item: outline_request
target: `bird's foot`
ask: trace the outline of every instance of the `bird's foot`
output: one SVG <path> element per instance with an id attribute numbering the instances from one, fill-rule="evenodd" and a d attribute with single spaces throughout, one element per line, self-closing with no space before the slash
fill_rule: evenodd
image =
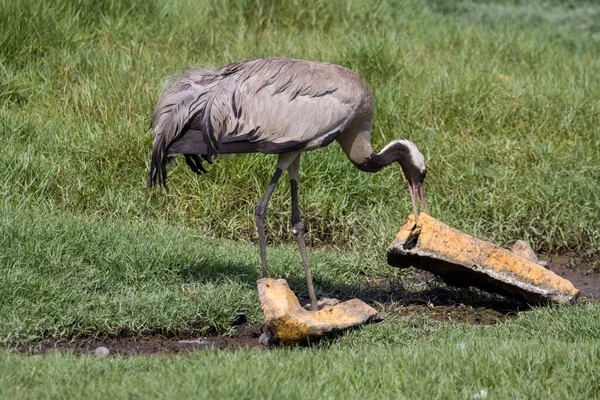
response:
<path id="1" fill-rule="evenodd" d="M 317 301 L 318 310 L 320 310 L 332 307 L 340 303 L 340 300 L 333 298 L 324 298 L 322 299 Z M 312 306 L 311 303 L 307 303 L 304 307 L 305 309 L 312 310 Z"/>

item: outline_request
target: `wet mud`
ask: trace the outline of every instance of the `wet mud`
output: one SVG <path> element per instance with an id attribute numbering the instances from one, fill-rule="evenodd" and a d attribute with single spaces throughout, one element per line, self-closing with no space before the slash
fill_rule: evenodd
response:
<path id="1" fill-rule="evenodd" d="M 235 351 L 253 348 L 267 348 L 258 343 L 258 339 L 265 329 L 262 323 L 240 325 L 234 335 L 220 334 L 204 336 L 185 335 L 176 337 L 169 337 L 161 335 L 135 336 L 128 335 L 106 338 L 80 338 L 57 340 L 50 340 L 33 343 L 24 343 L 13 347 L 14 351 L 25 354 L 42 354 L 53 351 L 64 352 L 70 352 L 81 355 L 85 354 L 94 355 L 97 348 L 102 347 L 109 349 L 109 356 L 119 355 L 136 356 L 158 356 L 184 354 L 201 349 L 212 350 L 228 350 Z"/>
<path id="2" fill-rule="evenodd" d="M 573 256 L 556 256 L 546 259 L 547 267 L 558 275 L 572 282 L 575 287 L 581 291 L 581 296 L 590 300 L 600 301 L 600 264 L 597 259 L 595 262 L 589 262 Z"/>

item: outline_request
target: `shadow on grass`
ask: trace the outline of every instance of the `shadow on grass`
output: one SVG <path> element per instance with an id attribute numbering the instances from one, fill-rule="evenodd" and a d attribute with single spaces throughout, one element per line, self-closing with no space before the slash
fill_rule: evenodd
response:
<path id="1" fill-rule="evenodd" d="M 325 297 L 334 297 L 344 301 L 354 298 L 359 298 L 375 308 L 380 312 L 396 316 L 406 316 L 416 314 L 428 316 L 438 320 L 479 325 L 490 325 L 507 320 L 531 309 L 527 304 L 472 288 L 458 288 L 446 286 L 441 280 L 429 273 L 409 274 L 401 279 L 391 276 L 384 276 L 373 279 L 366 279 L 364 283 L 358 284 L 347 284 L 316 279 L 317 289 L 328 289 L 319 293 Z M 298 279 L 290 281 L 290 287 L 300 287 L 305 288 L 305 284 Z M 299 296 L 302 304 L 309 303 L 307 295 Z"/>
<path id="2" fill-rule="evenodd" d="M 455 288 L 447 286 L 432 274 L 424 272 L 410 272 L 400 278 L 392 274 L 375 277 L 365 277 L 365 281 L 348 283 L 341 280 L 325 279 L 317 274 L 313 276 L 318 298 L 333 297 L 342 301 L 359 298 L 383 313 L 389 312 L 395 315 L 422 314 L 441 320 L 450 320 L 461 323 L 478 324 L 491 324 L 508 319 L 530 309 L 527 304 L 471 288 Z M 234 282 L 254 288 L 260 276 L 260 268 L 254 264 L 212 259 L 175 264 L 175 268 L 185 281 L 190 282 L 222 284 Z M 304 277 L 296 275 L 286 277 L 289 286 L 299 299 L 300 303 L 304 305 L 309 303 L 306 281 Z M 281 277 L 272 274 L 271 277 L 277 279 Z"/>
<path id="3" fill-rule="evenodd" d="M 529 308 L 524 304 L 472 289 L 458 289 L 447 287 L 430 273 L 416 273 L 400 278 L 393 276 L 383 276 L 355 284 L 323 279 L 316 276 L 315 281 L 319 297 L 335 297 L 342 301 L 358 298 L 373 306 L 385 319 L 399 317 L 408 318 L 414 328 L 424 327 L 428 318 L 445 322 L 489 326 L 502 322 Z M 252 348 L 267 349 L 257 341 L 266 328 L 262 322 L 250 323 L 244 314 L 233 322 L 235 333 L 209 330 L 201 333 L 194 327 L 175 332 L 162 330 L 148 331 L 142 334 L 125 330 L 108 335 L 89 337 L 82 335 L 49 339 L 27 343 L 15 343 L 12 350 L 26 354 L 43 354 L 49 351 L 70 352 L 77 354 L 94 354 L 97 348 L 102 346 L 110 349 L 111 354 L 132 355 L 159 355 L 182 354 L 201 349 L 238 350 Z M 185 279 L 200 282 L 211 282 L 218 285 L 236 282 L 254 287 L 258 273 L 257 269 L 249 264 L 234 262 L 197 261 L 172 265 Z M 304 277 L 296 276 L 288 279 L 289 286 L 298 296 L 301 304 L 309 304 Z M 304 345 L 314 345 L 322 342 L 326 344 L 342 333 L 338 332 Z"/>
<path id="4" fill-rule="evenodd" d="M 233 262 L 209 260 L 205 261 L 198 261 L 190 263 L 175 263 L 174 267 L 185 281 L 204 283 L 208 282 L 217 283 L 224 283 L 234 281 L 244 284 L 254 285 L 259 276 L 259 269 L 249 264 Z"/>

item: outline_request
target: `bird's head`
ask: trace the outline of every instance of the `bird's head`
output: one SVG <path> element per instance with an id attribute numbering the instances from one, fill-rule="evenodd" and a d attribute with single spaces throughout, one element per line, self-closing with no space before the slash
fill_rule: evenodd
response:
<path id="1" fill-rule="evenodd" d="M 418 221 L 419 207 L 419 201 L 423 206 L 425 213 L 429 214 L 424 188 L 424 182 L 427 170 L 423 155 L 415 143 L 409 140 L 402 139 L 392 142 L 387 147 L 393 147 L 392 151 L 396 154 L 396 158 L 401 167 L 407 182 L 411 198 L 416 225 Z"/>

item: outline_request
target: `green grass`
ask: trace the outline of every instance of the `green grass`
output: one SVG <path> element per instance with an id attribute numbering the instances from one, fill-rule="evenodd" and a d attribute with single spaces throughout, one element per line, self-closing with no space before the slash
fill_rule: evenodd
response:
<path id="1" fill-rule="evenodd" d="M 589 2 L 507 2 L 393 1 L 376 5 L 368 0 L 351 2 L 295 1 L 288 7 L 277 1 L 130 1 L 16 2 L 0 1 L 0 55 L 0 188 L 2 204 L 22 208 L 59 210 L 95 218 L 164 221 L 191 226 L 204 236 L 241 240 L 254 239 L 253 209 L 274 171 L 275 157 L 257 155 L 219 160 L 207 176 L 196 177 L 180 159 L 170 168 L 171 192 L 154 192 L 148 214 L 140 207 L 151 148 L 150 118 L 164 78 L 189 65 L 221 65 L 235 60 L 267 56 L 284 56 L 326 61 L 347 65 L 361 74 L 373 90 L 377 104 L 372 142 L 378 149 L 394 138 L 409 137 L 421 146 L 430 170 L 426 184 L 433 215 L 462 230 L 505 245 L 524 238 L 540 251 L 579 251 L 595 257 L 600 254 L 599 135 L 600 61 L 599 5 Z M 330 244 L 364 253 L 381 252 L 411 209 L 400 169 L 392 167 L 374 175 L 359 172 L 347 161 L 337 145 L 305 155 L 300 182 L 301 205 L 312 245 Z M 269 241 L 276 243 L 289 241 L 289 186 L 284 182 L 274 195 L 268 221 Z"/>
<path id="2" fill-rule="evenodd" d="M 594 367 L 600 354 L 600 305 L 588 305 L 538 308 L 508 322 L 488 327 L 441 322 L 416 314 L 401 317 L 391 308 L 383 313 L 385 322 L 356 329 L 306 348 L 225 352 L 200 351 L 188 356 L 96 359 L 92 357 L 49 353 L 43 356 L 22 356 L 0 348 L 0 398 L 132 398 L 164 397 L 293 398 L 469 398 L 485 392 L 491 398 L 594 398 L 599 396 L 600 378 Z M 116 335 L 124 333 L 139 335 L 157 334 L 168 335 L 235 331 L 234 321 L 242 314 L 252 323 L 262 320 L 254 283 L 259 271 L 256 245 L 198 237 L 192 228 L 142 221 L 108 221 L 5 209 L 0 216 L 0 300 L 0 339 L 7 346 L 44 339 Z M 320 296 L 349 296 L 378 288 L 366 285 L 369 278 L 403 276 L 377 260 L 345 252 L 312 251 L 310 255 Z M 285 277 L 296 292 L 307 297 L 297 250 L 291 246 L 269 247 L 272 275 Z"/>
<path id="3" fill-rule="evenodd" d="M 252 323 L 262 320 L 255 283 L 260 274 L 258 249 L 256 245 L 201 238 L 191 229 L 153 222 L 99 221 L 61 215 L 35 214 L 0 208 L 0 264 L 2 268 L 0 285 L 0 343 L 8 344 L 57 337 L 117 335 L 123 333 L 145 334 L 156 333 L 171 335 L 189 332 L 228 332 L 238 316 L 245 315 Z M 352 295 L 365 287 L 365 275 L 376 276 L 382 267 L 386 273 L 391 269 L 374 261 L 351 254 L 320 251 L 310 254 L 319 295 Z M 295 247 L 269 248 L 270 272 L 272 276 L 286 278 L 297 293 L 306 297 L 307 290 L 299 253 Z"/>
<path id="4" fill-rule="evenodd" d="M 441 0 L 351 1 L 294 0 L 286 4 L 276 0 L 18 1 L 0 0 L 0 344 L 7 345 L 44 339 L 96 336 L 233 332 L 240 314 L 255 322 L 262 318 L 254 285 L 260 269 L 252 213 L 273 172 L 276 157 L 257 155 L 219 159 L 204 177 L 195 176 L 180 159 L 170 166 L 170 192 L 153 191 L 147 211 L 143 207 L 143 193 L 151 148 L 150 118 L 164 79 L 190 65 L 217 66 L 242 59 L 279 56 L 334 62 L 355 69 L 375 92 L 376 112 L 372 139 L 375 149 L 402 136 L 414 140 L 424 152 L 429 169 L 426 187 L 433 216 L 459 229 L 503 245 L 526 238 L 538 251 L 557 253 L 571 251 L 594 258 L 600 257 L 600 5 L 590 1 L 459 1 Z M 0 350 L 0 397 L 51 398 L 163 397 L 476 398 L 486 391 L 488 398 L 598 398 L 600 379 L 594 367 L 600 355 L 600 306 L 538 308 L 509 322 L 485 328 L 433 321 L 423 316 L 401 317 L 389 310 L 384 323 L 366 326 L 310 348 L 239 352 L 198 352 L 188 357 L 99 359 L 55 354 L 27 357 Z M 385 264 L 385 249 L 411 208 L 400 169 L 392 167 L 372 176 L 354 169 L 336 144 L 303 156 L 299 201 L 311 245 L 310 258 L 319 296 L 351 297 L 374 289 L 378 278 L 402 279 L 403 273 Z M 290 205 L 289 185 L 283 184 L 275 191 L 268 212 L 269 259 L 271 276 L 286 278 L 296 293 L 307 296 L 299 256 L 289 231 Z"/>
<path id="5" fill-rule="evenodd" d="M 4 352 L 0 358 L 0 365 L 5 372 L 0 376 L 0 396 L 8 398 L 18 395 L 28 398 L 180 398 L 184 397 L 217 398 L 423 398 L 472 399 L 487 392 L 487 398 L 547 398 L 582 399 L 597 398 L 600 394 L 600 375 L 594 367 L 598 362 L 600 331 L 600 307 L 590 305 L 582 307 L 558 307 L 536 310 L 524 318 L 490 328 L 460 326 L 421 321 L 419 331 L 410 322 L 399 320 L 367 326 L 360 330 L 347 333 L 334 342 L 328 342 L 317 348 L 268 351 L 219 352 L 199 351 L 189 356 L 148 358 L 122 357 L 107 359 L 54 354 L 26 357 Z"/>

